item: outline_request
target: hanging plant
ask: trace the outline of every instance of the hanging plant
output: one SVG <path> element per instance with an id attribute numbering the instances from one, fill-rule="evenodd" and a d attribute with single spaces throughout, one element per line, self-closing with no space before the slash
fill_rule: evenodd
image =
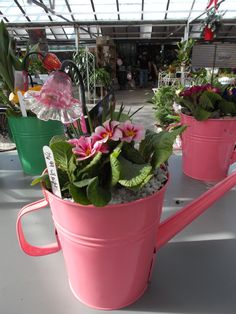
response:
<path id="1" fill-rule="evenodd" d="M 215 34 L 219 29 L 222 23 L 221 24 L 221 20 L 225 12 L 221 13 L 218 13 L 215 8 L 214 6 L 213 8 L 207 11 L 206 13 L 207 15 L 205 19 L 203 20 L 201 28 L 202 32 L 202 34 L 205 40 L 213 40 Z"/>

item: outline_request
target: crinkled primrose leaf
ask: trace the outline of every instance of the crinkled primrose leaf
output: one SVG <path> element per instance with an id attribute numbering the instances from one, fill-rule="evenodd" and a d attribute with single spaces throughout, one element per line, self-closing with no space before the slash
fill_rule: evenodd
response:
<path id="1" fill-rule="evenodd" d="M 145 132 L 143 126 L 139 124 L 134 124 L 130 121 L 125 123 L 116 121 L 105 121 L 101 127 L 97 127 L 91 136 L 83 136 L 67 141 L 62 137 L 56 137 L 52 139 L 50 146 L 53 152 L 58 174 L 62 195 L 65 199 L 72 198 L 74 202 L 84 205 L 92 204 L 95 206 L 106 206 L 110 201 L 112 196 L 112 192 L 116 187 L 124 189 L 138 190 L 148 183 L 155 174 L 155 170 L 168 160 L 171 155 L 175 138 L 184 131 L 185 126 L 178 127 L 169 132 L 165 131 L 158 133 L 150 131 Z M 34 181 L 35 184 L 49 179 L 47 176 L 43 176 Z"/>

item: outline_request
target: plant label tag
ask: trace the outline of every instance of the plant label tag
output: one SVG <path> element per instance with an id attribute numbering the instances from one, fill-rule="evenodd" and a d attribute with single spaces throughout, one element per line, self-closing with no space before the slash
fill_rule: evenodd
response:
<path id="1" fill-rule="evenodd" d="M 61 194 L 59 181 L 57 171 L 53 154 L 52 150 L 48 146 L 44 146 L 43 149 L 44 156 L 48 172 L 50 181 L 51 182 L 52 190 L 53 194 L 61 198 L 62 198 Z"/>

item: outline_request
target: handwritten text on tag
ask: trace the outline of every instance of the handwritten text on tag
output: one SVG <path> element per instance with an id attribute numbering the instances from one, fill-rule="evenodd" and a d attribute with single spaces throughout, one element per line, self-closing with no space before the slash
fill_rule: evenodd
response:
<path id="1" fill-rule="evenodd" d="M 61 198 L 62 198 L 61 194 L 59 181 L 57 171 L 53 154 L 52 150 L 48 146 L 44 146 L 43 149 L 44 157 L 46 162 L 49 178 L 51 183 L 52 189 L 53 194 Z"/>

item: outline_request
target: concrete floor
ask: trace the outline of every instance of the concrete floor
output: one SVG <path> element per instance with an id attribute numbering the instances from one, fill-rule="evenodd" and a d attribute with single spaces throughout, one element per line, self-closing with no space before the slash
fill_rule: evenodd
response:
<path id="1" fill-rule="evenodd" d="M 147 102 L 153 97 L 153 92 L 151 88 L 147 89 L 125 90 L 121 90 L 115 91 L 115 95 L 117 106 L 121 105 L 123 103 L 127 108 L 127 112 L 131 106 L 131 112 L 133 112 L 143 106 L 143 107 L 138 113 L 134 115 L 133 120 L 133 121 L 137 123 L 141 123 L 146 127 L 144 128 L 154 129 L 155 122 L 156 122 L 154 109 L 152 109 L 153 105 Z"/>

